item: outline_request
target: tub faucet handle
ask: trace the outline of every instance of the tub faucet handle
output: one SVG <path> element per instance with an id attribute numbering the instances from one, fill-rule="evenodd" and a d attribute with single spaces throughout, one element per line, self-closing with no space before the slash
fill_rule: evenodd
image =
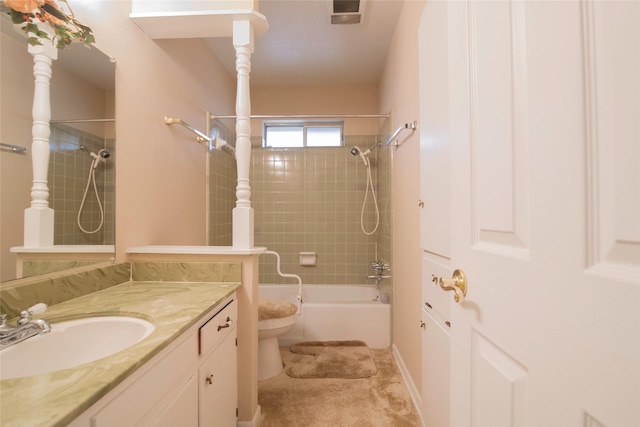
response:
<path id="1" fill-rule="evenodd" d="M 380 273 L 385 270 L 390 270 L 390 265 L 381 261 L 375 261 L 371 263 L 371 267 L 378 272 L 380 272 Z"/>

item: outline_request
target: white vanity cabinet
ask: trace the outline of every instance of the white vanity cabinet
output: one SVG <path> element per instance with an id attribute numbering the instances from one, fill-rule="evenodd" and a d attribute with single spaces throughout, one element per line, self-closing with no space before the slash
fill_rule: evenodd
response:
<path id="1" fill-rule="evenodd" d="M 230 303 L 208 322 L 199 329 L 200 364 L 198 370 L 199 416 L 200 426 L 209 426 L 222 427 L 235 426 L 237 419 L 237 330 L 235 326 L 237 317 L 237 303 Z"/>
<path id="2" fill-rule="evenodd" d="M 72 422 L 70 426 L 96 427 L 137 426 L 141 425 L 194 427 L 201 426 L 232 427 L 236 425 L 237 415 L 237 349 L 236 345 L 237 299 L 234 293 L 157 355 Z"/>
<path id="3" fill-rule="evenodd" d="M 446 323 L 431 309 L 425 307 L 422 312 L 422 350 L 423 358 L 427 360 L 422 366 L 422 400 L 421 412 L 425 427 L 444 426 L 449 425 L 450 407 L 449 409 L 450 400 L 449 396 L 450 392 L 449 378 L 450 362 L 450 332 Z"/>

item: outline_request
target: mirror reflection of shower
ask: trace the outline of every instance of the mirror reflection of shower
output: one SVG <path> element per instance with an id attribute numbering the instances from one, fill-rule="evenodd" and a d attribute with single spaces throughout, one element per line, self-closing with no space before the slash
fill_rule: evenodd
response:
<path id="1" fill-rule="evenodd" d="M 370 152 L 382 144 L 378 142 L 365 151 L 363 152 L 359 147 L 355 146 L 350 150 L 351 154 L 355 156 L 360 156 L 367 170 L 367 180 L 364 199 L 361 212 L 360 223 L 362 231 L 366 235 L 371 235 L 376 232 L 380 221 L 380 214 L 371 172 L 371 163 L 369 157 Z M 366 231 L 364 223 L 364 214 L 367 202 L 369 192 L 369 188 L 371 188 L 372 199 L 374 204 L 376 221 L 375 220 L 375 225 L 371 231 Z"/>
<path id="2" fill-rule="evenodd" d="M 95 176 L 95 171 L 101 162 L 106 162 L 110 155 L 110 151 L 106 149 L 102 149 L 95 153 L 91 151 L 85 146 L 81 145 L 79 149 L 82 150 L 87 151 L 93 159 L 89 171 L 86 185 L 81 203 L 78 210 L 77 223 L 81 231 L 87 234 L 93 234 L 99 231 L 102 227 L 104 223 L 104 208 L 101 202 L 96 183 Z M 81 216 L 91 183 L 93 186 L 93 191 L 99 207 L 100 217 L 100 224 L 93 230 L 86 230 L 81 223 Z"/>

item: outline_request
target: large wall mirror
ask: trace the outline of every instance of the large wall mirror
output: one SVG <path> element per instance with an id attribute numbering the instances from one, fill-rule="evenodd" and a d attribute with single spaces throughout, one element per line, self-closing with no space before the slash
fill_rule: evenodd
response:
<path id="1" fill-rule="evenodd" d="M 48 169 L 49 204 L 54 211 L 54 246 L 74 246 L 79 255 L 76 263 L 68 254 L 63 257 L 68 263 L 55 261 L 55 255 L 46 257 L 54 270 L 77 266 L 87 262 L 87 257 L 82 256 L 83 246 L 88 248 L 105 245 L 115 245 L 115 170 L 116 166 L 115 125 L 115 62 L 95 47 L 88 48 L 79 42 L 59 51 L 57 60 L 53 61 L 50 90 L 51 108 L 51 124 L 50 155 Z M 25 35 L 16 30 L 6 15 L 0 17 L 1 35 L 0 94 L 0 178 L 0 282 L 4 283 L 19 277 L 32 276 L 41 272 L 35 264 L 21 272 L 16 269 L 17 256 L 10 248 L 23 246 L 24 230 L 24 210 L 30 206 L 33 175 L 30 149 L 32 138 L 32 112 L 34 89 L 33 56 L 28 53 Z M 10 146 L 25 147 L 27 151 L 15 151 Z M 106 261 L 112 253 L 105 256 Z"/>

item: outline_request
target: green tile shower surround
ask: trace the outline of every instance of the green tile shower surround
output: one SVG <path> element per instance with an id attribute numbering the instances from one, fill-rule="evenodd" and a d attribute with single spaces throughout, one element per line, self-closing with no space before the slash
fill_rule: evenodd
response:
<path id="1" fill-rule="evenodd" d="M 54 229 L 54 244 L 59 245 L 90 244 L 113 244 L 115 235 L 115 139 L 92 134 L 64 124 L 57 123 L 51 126 L 50 146 L 51 150 L 48 170 L 49 198 L 50 206 L 56 211 Z M 82 233 L 76 224 L 78 212 L 88 175 L 93 159 L 86 151 L 78 150 L 81 144 L 96 152 L 103 148 L 108 149 L 112 154 L 108 162 L 100 165 L 96 174 L 96 182 L 105 212 L 103 228 L 98 232 L 91 234 Z M 95 200 L 95 196 L 90 193 L 84 205 L 82 219 L 85 228 L 93 230 L 99 225 L 100 217 L 98 205 Z M 76 191 L 70 192 L 71 187 Z"/>
<path id="2" fill-rule="evenodd" d="M 332 147 L 297 149 L 263 149 L 257 136 L 253 142 L 251 173 L 252 203 L 255 209 L 255 245 L 264 246 L 281 254 L 283 271 L 300 275 L 304 284 L 368 284 L 367 275 L 371 273 L 370 262 L 381 258 L 391 263 L 391 150 L 375 150 L 371 156 L 381 221 L 378 231 L 372 236 L 363 235 L 360 226 L 361 211 L 365 193 L 366 171 L 361 161 L 349 153 L 350 146 L 370 147 L 379 139 L 373 135 L 346 135 L 344 147 Z M 278 276 L 271 259 L 264 257 L 260 261 L 260 283 L 295 283 Z M 299 252 L 312 251 L 318 254 L 318 266 L 306 267 L 298 265 Z M 375 226 L 375 212 L 369 195 L 365 218 L 367 230 Z"/>
<path id="3" fill-rule="evenodd" d="M 3 427 L 18 426 L 61 426 L 66 425 L 124 380 L 136 369 L 149 360 L 240 286 L 241 263 L 177 263 L 127 262 L 106 267 L 95 268 L 69 275 L 62 275 L 46 280 L 33 280 L 23 285 L 1 290 L 1 311 L 23 309 L 32 303 L 44 301 L 51 305 L 42 316 L 52 322 L 93 315 L 124 315 L 142 317 L 152 322 L 156 327 L 153 333 L 143 341 L 123 351 L 91 363 L 57 372 L 29 377 L 0 381 L 0 423 Z"/>

